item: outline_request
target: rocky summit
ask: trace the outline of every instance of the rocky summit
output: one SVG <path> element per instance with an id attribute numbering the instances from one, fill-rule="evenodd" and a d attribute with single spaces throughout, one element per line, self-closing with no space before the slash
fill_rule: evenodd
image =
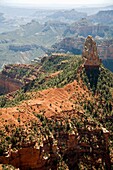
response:
<path id="1" fill-rule="evenodd" d="M 83 54 L 82 55 L 85 59 L 84 67 L 87 68 L 93 68 L 97 67 L 98 69 L 99 65 L 100 67 L 101 61 L 98 56 L 97 48 L 96 43 L 93 39 L 92 36 L 89 35 L 86 39 L 84 46 Z"/>

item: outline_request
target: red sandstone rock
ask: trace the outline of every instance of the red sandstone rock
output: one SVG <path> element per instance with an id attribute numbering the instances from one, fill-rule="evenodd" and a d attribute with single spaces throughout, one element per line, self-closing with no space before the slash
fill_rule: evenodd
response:
<path id="1" fill-rule="evenodd" d="M 85 42 L 82 56 L 86 59 L 85 60 L 84 67 L 87 68 L 91 68 L 89 67 L 93 68 L 97 67 L 98 69 L 99 65 L 100 67 L 101 61 L 98 56 L 97 48 L 96 43 L 93 39 L 92 36 L 88 36 Z"/>

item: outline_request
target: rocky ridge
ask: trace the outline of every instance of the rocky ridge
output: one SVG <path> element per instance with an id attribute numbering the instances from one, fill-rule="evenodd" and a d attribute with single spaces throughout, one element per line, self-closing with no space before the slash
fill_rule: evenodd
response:
<path id="1" fill-rule="evenodd" d="M 7 152 L 7 147 L 9 147 L 8 152 L 4 153 L 5 155 L 0 157 L 0 162 L 6 164 L 10 164 L 18 168 L 23 169 L 47 169 L 51 168 L 55 169 L 61 164 L 60 166 L 64 166 L 61 158 L 67 160 L 67 164 L 69 169 L 82 165 L 86 166 L 86 161 L 88 165 L 96 168 L 99 167 L 104 167 L 104 163 L 109 170 L 110 164 L 110 158 L 108 152 L 108 144 L 109 132 L 105 129 L 99 126 L 99 124 L 93 121 L 94 120 L 85 113 L 82 107 L 79 106 L 79 103 L 77 98 L 82 99 L 82 96 L 85 95 L 82 102 L 80 103 L 84 103 L 92 98 L 90 92 L 88 92 L 87 88 L 82 89 L 76 81 L 60 89 L 50 89 L 40 92 L 32 94 L 32 100 L 29 100 L 20 105 L 15 108 L 5 108 L 1 110 L 1 119 L 3 120 L 1 128 L 2 141 L 5 145 Z M 72 93 L 76 90 L 74 89 L 78 89 L 75 94 Z M 87 152 L 88 158 L 84 158 Z M 88 159 L 93 159 L 93 161 L 90 160 L 88 164 Z M 6 137 L 2 133 L 4 130 Z M 32 151 L 33 156 L 34 157 L 30 156 Z M 77 103 L 73 104 L 75 100 Z M 5 128 L 3 131 L 3 124 Z M 1 148 L 5 147 L 3 144 Z M 7 140 L 7 134 L 9 137 Z M 11 142 L 11 145 L 8 144 Z M 11 136 L 8 134 L 12 134 Z M 10 119 L 10 126 L 9 124 Z M 52 98 L 49 97 L 52 96 Z M 74 152 L 71 151 L 74 150 Z"/>
<path id="2" fill-rule="evenodd" d="M 85 60 L 79 56 L 79 57 L 64 55 L 54 55 L 50 57 L 42 60 L 43 68 L 47 73 L 47 69 L 49 74 L 42 77 L 38 78 L 26 87 L 27 90 L 21 91 L 21 95 L 26 94 L 30 96 L 30 99 L 24 100 L 16 105 L 17 106 L 2 108 L 0 110 L 0 125 L 1 129 L 0 133 L 1 137 L 0 149 L 0 163 L 7 164 L 11 164 L 16 167 L 24 170 L 33 169 L 61 169 L 92 169 L 112 169 L 113 163 L 113 155 L 112 138 L 113 130 L 112 126 L 113 104 L 113 75 L 100 64 L 98 68 L 86 69 L 84 64 Z M 12 100 L 18 96 L 15 95 L 11 95 L 8 100 Z M 87 51 L 92 55 L 92 50 Z M 97 52 L 95 47 L 93 53 Z"/>

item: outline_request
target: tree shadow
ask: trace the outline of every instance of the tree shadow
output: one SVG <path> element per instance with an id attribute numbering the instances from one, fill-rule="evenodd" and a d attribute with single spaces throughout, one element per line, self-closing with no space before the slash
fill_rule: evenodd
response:
<path id="1" fill-rule="evenodd" d="M 85 69 L 85 70 L 88 80 L 89 84 L 90 82 L 90 87 L 93 91 L 94 93 L 96 91 L 97 87 L 98 80 L 100 73 L 100 72 L 99 68 L 89 68 Z"/>

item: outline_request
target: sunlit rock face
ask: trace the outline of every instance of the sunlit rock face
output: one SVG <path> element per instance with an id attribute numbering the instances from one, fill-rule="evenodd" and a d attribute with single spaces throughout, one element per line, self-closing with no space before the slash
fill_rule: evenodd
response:
<path id="1" fill-rule="evenodd" d="M 101 63 L 101 61 L 98 56 L 97 48 L 96 43 L 92 37 L 92 36 L 89 35 L 86 39 L 84 46 L 83 53 L 82 55 L 84 59 L 85 57 L 85 61 L 84 66 L 86 68 L 99 68 L 99 67 Z"/>

